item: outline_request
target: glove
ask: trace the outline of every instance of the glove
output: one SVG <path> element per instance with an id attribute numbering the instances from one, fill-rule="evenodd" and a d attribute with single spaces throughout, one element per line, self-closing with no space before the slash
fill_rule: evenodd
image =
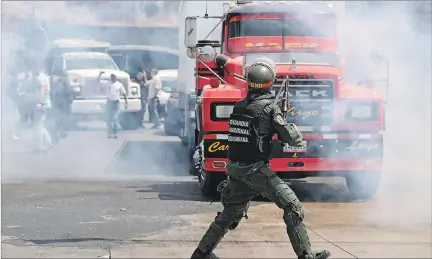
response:
<path id="1" fill-rule="evenodd" d="M 279 99 L 276 104 L 277 104 L 278 108 L 279 107 L 282 111 L 284 107 L 285 97 L 284 99 L 283 97 Z M 288 101 L 287 106 L 290 107 L 290 103 L 288 99 Z"/>
<path id="2" fill-rule="evenodd" d="M 298 141 L 300 142 L 297 142 L 293 145 L 296 147 L 302 148 L 306 148 L 305 143 L 302 141 Z"/>
<path id="3" fill-rule="evenodd" d="M 299 130 L 295 124 L 291 123 L 290 123 L 288 129 L 290 135 L 293 141 L 293 143 L 295 146 L 302 145 L 303 141 L 303 137 L 301 132 Z"/>

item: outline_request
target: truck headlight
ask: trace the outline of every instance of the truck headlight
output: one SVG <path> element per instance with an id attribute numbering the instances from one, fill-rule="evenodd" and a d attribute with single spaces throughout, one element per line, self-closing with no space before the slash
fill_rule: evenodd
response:
<path id="1" fill-rule="evenodd" d="M 71 79 L 69 81 L 69 85 L 73 87 L 79 86 L 81 85 L 78 79 L 76 78 Z"/>
<path id="2" fill-rule="evenodd" d="M 81 88 L 78 86 L 74 86 L 73 88 L 72 86 L 72 90 L 74 93 L 78 93 L 81 92 Z"/>
<path id="3" fill-rule="evenodd" d="M 372 104 L 368 103 L 370 104 L 349 104 L 347 110 L 346 119 L 351 120 L 363 120 L 372 121 L 377 119 L 377 109 L 376 104 Z"/>
<path id="4" fill-rule="evenodd" d="M 234 105 L 216 105 L 214 111 L 215 111 L 214 116 L 215 114 L 216 119 L 228 119 L 233 111 Z"/>
<path id="5" fill-rule="evenodd" d="M 351 108 L 351 117 L 354 118 L 359 118 L 363 119 L 371 117 L 372 112 L 372 108 L 370 106 L 366 105 L 358 105 L 360 106 L 355 106 Z"/>
<path id="6" fill-rule="evenodd" d="M 133 95 L 137 95 L 138 93 L 138 88 L 136 87 L 131 87 L 131 94 Z"/>

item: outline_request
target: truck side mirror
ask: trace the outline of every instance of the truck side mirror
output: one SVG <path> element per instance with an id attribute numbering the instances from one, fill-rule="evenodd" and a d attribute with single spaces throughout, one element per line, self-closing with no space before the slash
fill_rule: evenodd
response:
<path id="1" fill-rule="evenodd" d="M 378 51 L 374 51 L 370 53 L 370 59 L 373 63 L 378 64 L 383 64 L 384 62 L 388 62 L 388 59 L 386 55 Z"/>
<path id="2" fill-rule="evenodd" d="M 199 51 L 198 47 L 194 47 L 192 48 L 188 48 L 187 51 L 187 56 L 192 59 L 197 57 L 199 53 Z"/>
<path id="3" fill-rule="evenodd" d="M 373 76 L 364 80 L 359 83 L 369 88 L 375 88 L 379 90 L 383 96 L 384 104 L 388 102 L 390 78 L 390 65 L 389 58 L 383 53 L 379 51 L 374 51 L 370 53 L 370 58 L 371 62 L 375 65 L 373 71 L 374 71 Z"/>
<path id="4" fill-rule="evenodd" d="M 187 17 L 185 20 L 185 37 L 184 41 L 186 49 L 187 48 L 192 48 L 196 46 L 197 42 L 197 36 L 198 38 L 197 31 L 197 27 L 198 25 L 197 21 L 197 17 Z"/>
<path id="5" fill-rule="evenodd" d="M 208 45 L 206 45 L 201 48 L 199 52 L 199 56 L 200 60 L 201 60 L 205 62 L 209 62 L 213 60 L 216 56 L 216 52 L 214 48 Z"/>

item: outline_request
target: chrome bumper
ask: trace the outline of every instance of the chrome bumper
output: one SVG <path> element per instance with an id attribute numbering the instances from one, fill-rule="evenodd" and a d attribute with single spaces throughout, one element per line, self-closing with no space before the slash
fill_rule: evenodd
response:
<path id="1" fill-rule="evenodd" d="M 72 114 L 100 114 L 105 113 L 106 107 L 106 100 L 101 99 L 99 100 L 74 100 L 71 108 Z M 121 112 L 137 112 L 141 110 L 141 103 L 140 99 L 128 99 L 128 107 L 126 111 L 125 106 L 125 102 L 123 98 L 121 101 L 120 99 L 120 108 Z"/>

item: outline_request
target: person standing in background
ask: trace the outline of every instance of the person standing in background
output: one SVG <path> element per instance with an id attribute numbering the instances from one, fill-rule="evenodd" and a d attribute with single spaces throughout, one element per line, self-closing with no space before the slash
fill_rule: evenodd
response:
<path id="1" fill-rule="evenodd" d="M 158 110 L 158 100 L 157 96 L 159 92 L 162 88 L 162 84 L 161 80 L 158 75 L 158 70 L 156 69 L 152 69 L 151 73 L 152 79 L 148 81 L 146 73 L 145 75 L 144 73 L 144 79 L 146 83 L 147 85 L 148 83 L 149 107 L 149 111 L 151 120 L 154 124 L 153 128 L 151 129 L 160 128 L 161 124 L 159 117 Z"/>
<path id="2" fill-rule="evenodd" d="M 106 109 L 108 134 L 108 138 L 112 138 L 117 139 L 118 137 L 117 135 L 118 131 L 120 108 L 120 98 L 123 94 L 125 101 L 125 109 L 127 109 L 128 103 L 127 94 L 125 89 L 122 83 L 118 81 L 116 75 L 111 74 L 110 78 L 111 82 L 110 86 L 108 88 L 106 96 L 107 96 Z"/>
<path id="3" fill-rule="evenodd" d="M 52 92 L 52 113 L 54 121 L 52 129 L 52 136 L 54 142 L 58 142 L 59 138 L 64 138 L 68 136 L 65 129 L 68 121 L 70 119 L 71 107 L 72 102 L 70 90 L 68 88 L 66 83 L 61 80 L 56 81 L 58 82 L 53 83 Z"/>
<path id="4" fill-rule="evenodd" d="M 13 103 L 17 111 L 19 117 L 13 128 L 12 138 L 15 140 L 19 140 L 21 135 L 21 131 L 28 121 L 24 96 L 25 96 L 25 92 L 23 80 L 18 80 L 18 72 L 12 71 L 7 80 L 6 85 L 6 92 Z"/>
<path id="5" fill-rule="evenodd" d="M 145 84 L 144 78 L 144 74 L 141 72 L 140 71 L 137 75 L 137 82 L 138 82 L 140 86 L 141 100 L 141 116 L 142 120 L 141 122 L 141 126 L 144 127 L 145 118 L 145 114 L 148 101 L 148 85 Z"/>
<path id="6" fill-rule="evenodd" d="M 51 101 L 51 95 L 50 93 L 51 89 L 49 77 L 44 73 L 43 65 L 39 62 L 35 60 L 33 68 L 33 78 L 36 85 L 36 92 L 39 96 L 39 100 L 37 101 L 34 120 L 34 124 L 36 129 L 38 145 L 38 151 L 45 151 L 52 147 L 52 141 L 50 135 L 45 127 L 46 113 L 50 110 L 52 106 Z"/>

